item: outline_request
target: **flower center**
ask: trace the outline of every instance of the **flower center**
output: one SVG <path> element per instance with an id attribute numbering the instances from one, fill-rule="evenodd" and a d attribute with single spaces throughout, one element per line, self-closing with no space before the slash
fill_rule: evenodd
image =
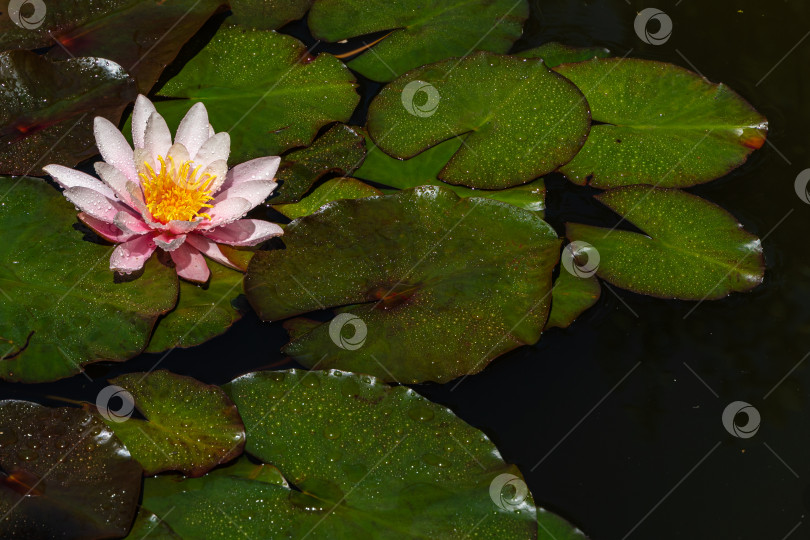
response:
<path id="1" fill-rule="evenodd" d="M 194 167 L 193 161 L 184 161 L 177 167 L 172 157 L 168 156 L 168 163 L 163 157 L 159 155 L 160 171 L 156 172 L 148 163 L 144 163 L 146 172 L 138 173 L 142 180 L 142 186 L 146 205 L 153 218 L 161 223 L 165 224 L 172 220 L 191 221 L 197 217 L 211 218 L 202 210 L 213 207 L 208 202 L 212 200 L 211 193 L 211 186 L 216 177 L 206 173 L 197 178 L 200 166 Z"/>

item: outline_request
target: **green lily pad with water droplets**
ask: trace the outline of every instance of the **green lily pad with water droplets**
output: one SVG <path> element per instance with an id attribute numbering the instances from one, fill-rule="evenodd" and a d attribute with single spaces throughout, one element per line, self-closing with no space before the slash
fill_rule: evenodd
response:
<path id="1" fill-rule="evenodd" d="M 601 287 L 598 280 L 595 276 L 583 277 L 576 276 L 561 267 L 560 273 L 554 283 L 552 293 L 552 306 L 546 325 L 546 329 L 554 327 L 567 328 L 585 311 L 591 307 L 599 300 L 601 293 Z"/>
<path id="2" fill-rule="evenodd" d="M 351 306 L 347 312 L 292 341 L 283 351 L 308 367 L 336 367 L 375 375 L 385 380 L 403 382 L 444 381 L 481 370 L 494 358 L 521 345 L 535 343 L 540 336 L 550 303 L 551 273 L 558 260 L 560 242 L 552 228 L 537 215 L 508 204 L 478 197 L 460 198 L 446 188 L 424 186 L 385 196 L 334 201 L 310 216 L 297 219 L 287 226 L 283 240 L 286 249 L 258 252 L 252 260 L 245 278 L 245 293 L 262 320 L 281 320 L 328 307 Z M 351 327 L 360 332 L 352 337 Z"/>
<path id="3" fill-rule="evenodd" d="M 608 49 L 599 47 L 573 47 L 557 42 L 549 42 L 535 48 L 515 53 L 515 56 L 526 58 L 542 58 L 547 67 L 552 68 L 565 63 L 581 62 L 595 58 L 605 58 L 612 55 Z"/>
<path id="4" fill-rule="evenodd" d="M 138 411 L 142 413 L 146 420 L 134 418 L 108 418 L 102 409 L 99 414 L 143 466 L 146 474 L 150 475 L 165 471 L 182 471 L 185 475 L 194 477 L 202 475 L 216 466 L 226 462 L 241 454 L 245 439 L 244 426 L 234 405 L 219 387 L 202 383 L 192 378 L 160 370 L 147 373 L 133 373 L 123 375 L 111 380 L 111 384 L 121 387 L 130 394 Z"/>
<path id="5" fill-rule="evenodd" d="M 743 164 L 750 153 L 764 145 L 768 127 L 767 119 L 756 111 L 751 105 L 724 84 L 714 84 L 699 75 L 678 66 L 661 62 L 622 58 L 607 58 L 558 66 L 555 70 L 571 80 L 581 89 L 590 104 L 593 120 L 601 123 L 594 126 L 584 147 L 561 171 L 574 183 L 591 185 L 601 189 L 638 184 L 648 184 L 663 187 L 685 187 L 707 182 L 722 176 Z"/>
<path id="6" fill-rule="evenodd" d="M 246 470 L 227 474 L 228 467 L 202 478 L 173 485 L 148 481 L 143 504 L 166 521 L 182 538 L 231 538 L 236 530 L 249 537 L 292 538 L 463 538 L 474 535 L 494 539 L 534 538 L 538 531 L 532 499 L 516 467 L 506 464 L 491 441 L 484 434 L 460 420 L 450 410 L 432 403 L 407 388 L 384 386 L 371 377 L 338 371 L 314 372 L 294 370 L 283 372 L 256 372 L 238 378 L 224 386 L 245 419 L 248 437 L 247 451 L 262 461 L 276 466 L 292 487 L 249 477 Z"/>
<path id="7" fill-rule="evenodd" d="M 0 402 L 0 516 L 0 538 L 116 538 L 126 535 L 134 518 L 140 492 L 142 472 L 141 466 L 130 458 L 128 451 L 111 430 L 86 410 L 71 407 L 51 408 L 25 401 L 8 400 Z"/>
<path id="8" fill-rule="evenodd" d="M 611 284 L 640 293 L 658 297 L 700 301 L 721 298 L 732 292 L 743 292 L 754 288 L 762 282 L 764 275 L 764 260 L 760 238 L 744 230 L 739 222 L 725 210 L 697 196 L 675 189 L 652 188 L 648 186 L 630 186 L 610 190 L 595 197 L 640 229 L 643 234 L 619 229 L 610 229 L 575 223 L 565 224 L 568 240 L 588 242 L 599 252 L 598 276 Z"/>
<path id="9" fill-rule="evenodd" d="M 51 381 L 80 373 L 84 364 L 102 361 L 122 361 L 142 353 L 158 316 L 172 309 L 177 301 L 178 281 L 175 271 L 159 262 L 156 256 L 151 257 L 141 273 L 121 278 L 109 269 L 109 259 L 114 246 L 89 241 L 79 225 L 73 205 L 66 201 L 60 192 L 40 179 L 0 177 L 0 227 L 5 239 L 0 245 L 0 368 L 0 378 L 14 381 L 33 382 Z"/>
<path id="10" fill-rule="evenodd" d="M 452 2 L 427 2 L 420 0 L 316 0 L 308 16 L 308 25 L 316 38 L 334 42 L 381 31 L 391 31 L 381 41 L 349 62 L 349 67 L 375 81 L 387 82 L 414 68 L 448 58 L 463 57 L 477 50 L 505 53 L 521 35 L 523 24 L 529 13 L 528 0 L 459 0 Z"/>
<path id="11" fill-rule="evenodd" d="M 414 69 L 387 85 L 370 105 L 368 119 L 369 134 L 380 149 L 398 159 L 409 159 L 441 142 L 461 135 L 464 143 L 439 173 L 439 179 L 448 183 L 483 189 L 501 189 L 525 183 L 555 170 L 572 159 L 586 141 L 590 127 L 590 116 L 587 102 L 578 88 L 566 78 L 547 68 L 541 59 L 529 59 L 479 52 L 460 60 L 452 59 Z"/>
<path id="12" fill-rule="evenodd" d="M 294 20 L 301 19 L 308 11 L 314 0 L 230 0 L 230 4 L 233 14 L 228 18 L 228 22 L 252 28 L 268 30 L 275 30 Z"/>
<path id="13" fill-rule="evenodd" d="M 316 188 L 299 202 L 295 203 L 273 205 L 274 209 L 291 219 L 301 217 L 312 214 L 324 205 L 330 202 L 343 199 L 351 199 L 382 195 L 381 191 L 354 178 L 335 178 L 327 181 Z"/>

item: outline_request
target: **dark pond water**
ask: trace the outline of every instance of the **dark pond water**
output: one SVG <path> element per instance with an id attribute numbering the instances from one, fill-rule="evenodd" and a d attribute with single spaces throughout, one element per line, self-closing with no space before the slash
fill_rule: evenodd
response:
<path id="1" fill-rule="evenodd" d="M 752 293 L 700 304 L 653 299 L 621 291 L 603 291 L 603 299 L 569 329 L 549 331 L 536 346 L 519 349 L 495 361 L 484 373 L 445 385 L 415 385 L 416 391 L 446 406 L 494 439 L 505 459 L 520 466 L 536 499 L 578 524 L 595 539 L 810 539 L 810 426 L 810 277 L 809 206 L 794 194 L 795 176 L 810 165 L 810 106 L 810 4 L 796 1 L 677 0 L 655 2 L 534 0 L 531 19 L 517 50 L 555 39 L 574 45 L 604 45 L 619 54 L 678 63 L 731 86 L 771 120 L 769 143 L 734 174 L 691 191 L 717 203 L 738 217 L 747 229 L 763 238 L 768 265 L 765 284 Z M 90 366 L 87 373 L 59 383 L 27 386 L 0 383 L 0 395 L 55 404 L 48 395 L 93 401 L 107 378 L 122 372 L 150 369 L 154 365 L 216 384 L 256 368 L 295 367 L 277 352 L 287 337 L 280 325 L 266 325 L 249 315 L 222 336 L 200 348 L 138 358 L 123 365 Z M 569 220 L 610 219 L 610 215 L 588 200 L 589 192 L 553 178 L 549 182 L 549 220 L 557 227 Z M 632 29 L 636 11 L 655 6 L 668 14 L 674 25 L 671 39 L 659 47 L 643 43 Z M 725 407 L 736 400 L 752 404 L 761 414 L 760 430 L 748 440 L 731 436 L 720 421 Z M 284 30 L 304 38 L 298 25 Z"/>

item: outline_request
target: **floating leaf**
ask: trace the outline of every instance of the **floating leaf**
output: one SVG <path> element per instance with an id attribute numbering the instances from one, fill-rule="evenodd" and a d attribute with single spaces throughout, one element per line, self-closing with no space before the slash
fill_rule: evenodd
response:
<path id="1" fill-rule="evenodd" d="M 598 47 L 574 47 L 556 42 L 549 42 L 538 47 L 520 52 L 515 54 L 515 56 L 526 58 L 542 58 L 547 67 L 552 68 L 565 63 L 581 62 L 597 58 L 605 58 L 611 56 L 609 49 Z"/>
<path id="2" fill-rule="evenodd" d="M 601 293 L 601 288 L 598 280 L 595 276 L 585 277 L 575 276 L 562 268 L 559 275 L 555 281 L 552 293 L 552 307 L 546 325 L 546 329 L 554 327 L 566 328 L 584 312 L 597 302 Z"/>
<path id="3" fill-rule="evenodd" d="M 742 225 L 725 210 L 696 196 L 674 189 L 651 188 L 647 186 L 631 186 L 608 191 L 595 197 L 641 230 L 645 234 L 573 223 L 566 224 L 566 235 L 572 241 L 577 240 L 589 243 L 598 251 L 600 260 L 597 275 L 612 284 L 633 291 L 658 297 L 697 300 L 722 298 L 730 293 L 750 290 L 763 282 L 764 262 L 760 239 L 742 229 Z"/>
<path id="4" fill-rule="evenodd" d="M 54 62 L 32 52 L 17 50 L 0 53 L 0 174 L 42 175 L 41 167 L 50 163 L 72 166 L 98 153 L 92 134 L 93 117 L 102 116 L 117 123 L 125 106 L 136 97 L 134 81 L 119 65 L 101 58 L 78 58 L 60 62 Z"/>
<path id="5" fill-rule="evenodd" d="M 4 538 L 112 538 L 126 535 L 136 511 L 140 490 L 142 470 L 139 464 L 130 458 L 127 450 L 109 429 L 89 412 L 78 408 L 50 408 L 24 401 L 0 400 L 0 516 L 0 536 Z"/>
<path id="6" fill-rule="evenodd" d="M 334 178 L 323 183 L 301 201 L 296 203 L 273 205 L 274 209 L 291 219 L 301 217 L 312 214 L 324 205 L 330 202 L 343 199 L 351 199 L 382 195 L 379 190 L 353 178 Z"/>
<path id="7" fill-rule="evenodd" d="M 174 60 L 181 48 L 225 2 L 221 0 L 174 0 L 170 2 L 131 0 L 95 0 L 91 2 L 45 2 L 43 6 L 44 18 L 36 28 L 21 28 L 5 17 L 0 20 L 0 47 L 4 49 L 52 47 L 47 54 L 50 58 L 63 59 L 87 56 L 103 57 L 119 64 L 135 78 L 140 92 L 146 94 L 152 87 L 166 66 Z M 36 2 L 26 2 L 27 6 L 37 12 Z"/>
<path id="8" fill-rule="evenodd" d="M 714 84 L 696 74 L 675 65 L 638 59 L 609 58 L 559 66 L 556 70 L 578 85 L 590 103 L 593 120 L 604 124 L 594 126 L 586 144 L 577 156 L 560 170 L 576 184 L 588 184 L 602 189 L 635 184 L 648 184 L 664 187 L 684 187 L 706 182 L 724 175 L 744 163 L 750 153 L 764 144 L 768 121 L 725 84 Z"/>
<path id="9" fill-rule="evenodd" d="M 0 227 L 5 239 L 0 245 L 0 338 L 0 378 L 26 382 L 50 381 L 80 373 L 81 365 L 105 360 L 119 361 L 133 357 L 142 351 L 155 322 L 160 315 L 172 309 L 176 303 L 178 286 L 175 271 L 152 257 L 141 274 L 121 280 L 108 267 L 113 247 L 86 241 L 78 229 L 75 209 L 58 191 L 40 179 L 0 177 Z"/>
<path id="10" fill-rule="evenodd" d="M 211 272 L 211 279 L 203 286 L 180 279 L 178 303 L 172 311 L 160 318 L 145 352 L 161 352 L 177 347 L 185 348 L 199 345 L 225 332 L 231 325 L 242 317 L 241 311 L 234 307 L 234 303 L 242 291 L 243 273 L 209 260 L 208 265 Z M 220 246 L 224 253 L 232 253 L 236 250 L 228 250 L 227 246 Z M 252 252 L 241 252 L 249 255 L 244 261 L 245 269 Z"/>
<path id="11" fill-rule="evenodd" d="M 182 538 L 172 531 L 170 527 L 153 513 L 141 507 L 138 513 L 135 521 L 128 535 L 125 540 L 144 540 L 148 537 L 151 540 L 173 540 Z"/>
<path id="12" fill-rule="evenodd" d="M 309 27 L 316 38 L 334 42 L 375 32 L 390 30 L 381 42 L 349 63 L 351 68 L 372 80 L 386 82 L 414 68 L 448 58 L 466 56 L 476 50 L 505 53 L 520 36 L 529 12 L 528 0 L 463 0 L 454 3 L 430 2 L 415 0 L 317 0 L 312 7 L 308 19 Z"/>
<path id="13" fill-rule="evenodd" d="M 302 538 L 316 529 L 319 538 L 462 538 L 474 532 L 484 538 L 534 538 L 537 528 L 531 497 L 516 468 L 503 462 L 492 441 L 447 410 L 402 387 L 389 388 L 370 377 L 341 372 L 257 372 L 239 378 L 224 386 L 246 417 L 249 452 L 263 461 L 275 464 L 298 490 L 241 476 L 219 474 L 170 486 L 166 497 L 150 486 L 143 503 L 169 523 L 184 538 L 230 538 L 235 530 L 248 537 Z M 492 490 L 493 484 L 504 480 L 504 474 L 518 492 Z M 177 494 L 184 483 L 190 487 Z"/>
<path id="14" fill-rule="evenodd" d="M 253 28 L 268 30 L 275 30 L 290 22 L 304 17 L 314 0 L 229 0 L 233 14 L 228 20 L 229 22 Z"/>
<path id="15" fill-rule="evenodd" d="M 570 160 L 584 144 L 590 125 L 588 105 L 581 93 L 570 81 L 547 68 L 540 59 L 523 59 L 486 53 L 476 53 L 461 60 L 447 60 L 412 70 L 385 87 L 369 106 L 368 132 L 381 150 L 394 157 L 408 159 L 437 144 L 458 135 L 465 135 L 464 143 L 439 174 L 439 179 L 449 183 L 484 189 L 500 189 L 524 183 L 555 170 Z"/>
<path id="16" fill-rule="evenodd" d="M 375 146 L 371 139 L 366 138 L 367 154 L 362 166 L 355 172 L 355 176 L 399 189 L 405 189 L 425 185 L 436 185 L 448 188 L 461 197 L 484 197 L 508 203 L 535 212 L 542 217 L 545 209 L 545 187 L 543 179 L 539 179 L 523 185 L 501 190 L 481 190 L 448 184 L 438 180 L 438 174 L 445 165 L 461 146 L 462 142 L 458 137 L 441 143 L 407 160 L 401 160 L 390 157 Z"/>
<path id="17" fill-rule="evenodd" d="M 111 380 L 112 384 L 122 387 L 132 395 L 136 407 L 147 420 L 133 418 L 104 420 L 143 466 L 145 474 L 150 475 L 169 470 L 182 472 L 187 476 L 200 476 L 219 464 L 224 463 L 241 454 L 245 437 L 244 427 L 235 406 L 219 387 L 202 383 L 192 378 L 161 370 L 148 373 L 126 374 Z"/>
<path id="18" fill-rule="evenodd" d="M 356 305 L 329 324 L 324 324 L 288 345 L 284 351 L 308 367 L 341 367 L 401 382 L 444 381 L 481 370 L 492 359 L 516 347 L 537 342 L 548 312 L 551 272 L 558 260 L 559 242 L 552 228 L 534 214 L 507 204 L 481 198 L 460 199 L 448 189 L 426 186 L 383 197 L 336 201 L 312 215 L 289 223 L 283 239 L 286 248 L 256 253 L 245 279 L 245 292 L 261 319 L 273 321 L 332 306 Z M 350 327 L 362 332 L 351 338 Z M 340 333 L 345 325 L 349 338 Z"/>
<path id="19" fill-rule="evenodd" d="M 537 507 L 538 533 L 537 540 L 588 540 L 588 538 L 581 530 L 562 518 L 542 508 Z"/>
<path id="20" fill-rule="evenodd" d="M 208 107 L 209 118 L 215 129 L 229 131 L 231 138 L 231 161 L 237 163 L 268 155 L 276 155 L 292 147 L 309 145 L 321 127 L 332 122 L 348 120 L 359 101 L 355 81 L 349 70 L 337 59 L 328 54 L 321 54 L 316 58 L 310 56 L 305 46 L 295 38 L 272 31 L 250 30 L 239 27 L 222 27 L 204 49 L 187 63 L 159 92 L 159 96 L 189 98 L 155 103 L 173 131 L 193 102 L 203 101 Z"/>
<path id="21" fill-rule="evenodd" d="M 331 128 L 308 147 L 290 152 L 284 156 L 276 179 L 280 184 L 273 194 L 271 202 L 277 204 L 296 202 L 300 200 L 318 180 L 326 174 L 334 172 L 349 176 L 362 163 L 365 156 L 364 136 L 355 129 L 343 124 L 337 124 Z"/>

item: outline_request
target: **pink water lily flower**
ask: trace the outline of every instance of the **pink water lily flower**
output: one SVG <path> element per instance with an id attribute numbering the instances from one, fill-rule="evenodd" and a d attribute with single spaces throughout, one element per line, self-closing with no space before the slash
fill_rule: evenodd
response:
<path id="1" fill-rule="evenodd" d="M 103 161 L 94 164 L 101 181 L 77 170 L 58 165 L 49 165 L 43 168 L 64 190 L 64 196 L 80 210 L 79 218 L 106 240 L 118 244 L 110 259 L 110 269 L 122 273 L 138 272 L 157 248 L 169 253 L 181 278 L 196 282 L 206 282 L 210 274 L 204 255 L 226 266 L 236 268 L 224 255 L 218 245 L 253 246 L 284 232 L 278 225 L 262 220 L 241 218 L 268 197 L 278 184 L 273 180 L 281 159 L 275 156 L 254 159 L 228 170 L 227 161 L 230 150 L 230 138 L 227 132 L 215 133 L 202 102 L 192 106 L 179 125 L 173 144 L 167 123 L 147 98 L 141 95 L 137 98 L 132 116 L 132 137 L 135 148 L 130 147 L 123 134 L 109 121 L 101 117 L 95 118 L 94 135 Z"/>

